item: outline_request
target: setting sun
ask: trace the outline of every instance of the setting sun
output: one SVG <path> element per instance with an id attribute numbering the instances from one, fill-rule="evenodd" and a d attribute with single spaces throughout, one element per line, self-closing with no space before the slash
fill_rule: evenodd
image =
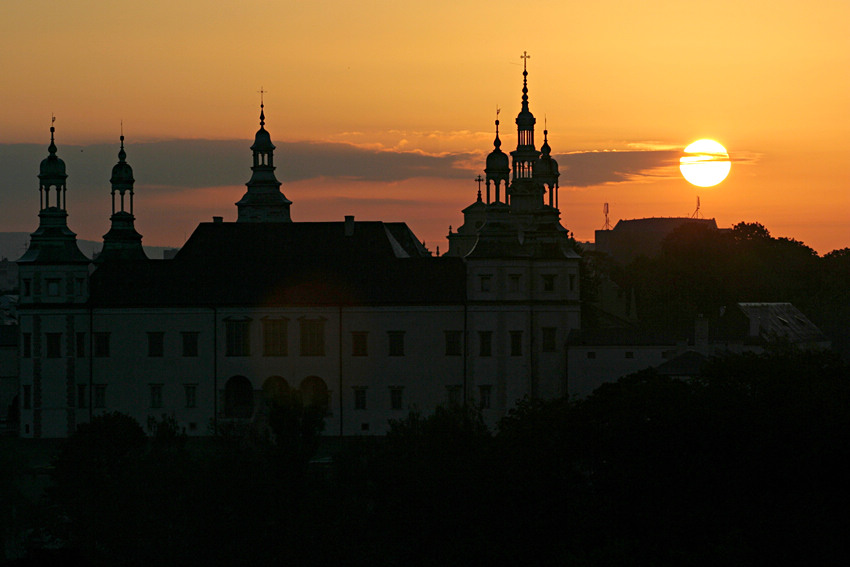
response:
<path id="1" fill-rule="evenodd" d="M 727 151 L 720 143 L 709 139 L 702 139 L 694 142 L 685 148 L 684 154 L 680 159 L 680 169 L 683 176 L 689 183 L 701 187 L 710 187 L 718 184 L 724 180 L 730 172 L 731 164 Z"/>

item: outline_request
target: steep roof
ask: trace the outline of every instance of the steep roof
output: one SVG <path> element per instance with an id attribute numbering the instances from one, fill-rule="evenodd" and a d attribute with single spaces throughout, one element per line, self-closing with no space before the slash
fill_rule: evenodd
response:
<path id="1" fill-rule="evenodd" d="M 202 223 L 173 260 L 105 263 L 95 271 L 91 280 L 92 303 L 99 306 L 118 305 L 239 305 L 244 306 L 279 305 L 433 304 L 461 303 L 465 297 L 465 268 L 460 258 L 431 258 L 404 223 L 355 222 L 350 235 L 346 235 L 346 224 L 342 222 L 315 223 Z"/>

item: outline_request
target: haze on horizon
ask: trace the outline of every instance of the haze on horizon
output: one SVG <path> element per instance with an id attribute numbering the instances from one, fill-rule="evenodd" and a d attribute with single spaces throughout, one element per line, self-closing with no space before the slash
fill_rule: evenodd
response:
<path id="1" fill-rule="evenodd" d="M 33 231 L 37 225 L 37 166 L 46 154 L 51 112 L 56 114 L 58 154 L 67 164 L 69 225 L 81 237 L 98 241 L 108 229 L 110 171 L 117 158 L 119 129 L 123 119 L 128 158 L 136 177 L 136 225 L 146 245 L 180 245 L 197 224 L 216 215 L 232 221 L 250 171 L 250 142 L 258 126 L 259 89 L 266 90 L 266 125 L 276 146 L 276 165 L 295 220 L 341 220 L 346 213 L 363 220 L 405 221 L 433 249 L 445 250 L 448 227 L 461 223 L 460 209 L 474 201 L 485 155 L 491 150 L 496 106 L 500 107 L 502 149 L 514 149 L 522 81 L 520 53 L 529 51 L 529 104 L 537 119 L 536 146 L 542 144 L 544 124 L 561 171 L 561 223 L 584 241 L 603 225 L 602 205 L 609 202 L 611 219 L 691 215 L 699 195 L 702 214 L 727 227 L 740 221 L 761 222 L 776 236 L 793 237 L 823 253 L 850 245 L 850 163 L 845 145 L 850 132 L 846 101 L 850 99 L 850 5 L 840 1 L 716 2 L 711 7 L 655 0 L 639 3 L 604 1 L 571 6 L 546 1 L 522 10 L 520 3 L 461 1 L 448 6 L 399 5 L 388 1 L 288 3 L 248 2 L 215 6 L 195 0 L 128 5 L 92 0 L 58 5 L 36 0 L 0 4 L 4 109 L 0 117 L 0 231 Z M 728 149 L 733 163 L 729 177 L 715 188 L 697 189 L 679 175 L 678 158 L 683 147 L 700 138 L 716 139 Z"/>

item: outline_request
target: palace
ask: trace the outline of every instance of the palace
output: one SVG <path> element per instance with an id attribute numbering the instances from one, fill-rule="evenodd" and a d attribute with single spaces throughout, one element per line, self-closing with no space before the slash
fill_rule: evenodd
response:
<path id="1" fill-rule="evenodd" d="M 165 415 L 173 416 L 189 435 L 206 435 L 223 422 L 263 420 L 266 398 L 288 388 L 299 389 L 305 400 L 325 407 L 325 435 L 366 435 L 386 433 L 389 419 L 404 417 L 411 408 L 427 413 L 439 404 L 476 404 L 491 425 L 523 397 L 550 398 L 567 394 L 566 339 L 580 325 L 579 257 L 561 221 L 558 206 L 558 165 L 551 155 L 547 131 L 539 151 L 535 145 L 535 119 L 528 107 L 527 71 L 524 67 L 521 109 L 516 119 L 518 142 L 510 157 L 501 150 L 498 119 L 494 144 L 484 170 L 485 193 L 463 210 L 463 224 L 449 235 L 449 251 L 435 258 L 404 223 L 355 221 L 351 215 L 338 222 L 295 222 L 275 174 L 274 150 L 261 103 L 259 129 L 254 137 L 252 173 L 234 223 L 217 218 L 200 224 L 173 259 L 148 260 L 135 227 L 134 192 L 134 173 L 127 160 L 123 136 L 111 179 L 112 216 L 101 254 L 92 260 L 81 252 L 67 223 L 65 162 L 58 157 L 53 128 L 47 157 L 41 162 L 39 225 L 20 261 L 20 435 L 28 438 L 64 437 L 100 412 L 116 411 L 131 415 L 142 424 Z"/>

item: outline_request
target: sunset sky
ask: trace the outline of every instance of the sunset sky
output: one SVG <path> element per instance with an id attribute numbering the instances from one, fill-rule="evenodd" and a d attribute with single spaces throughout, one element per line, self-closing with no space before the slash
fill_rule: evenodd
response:
<path id="1" fill-rule="evenodd" d="M 217 215 L 232 221 L 250 175 L 250 144 L 258 125 L 259 89 L 265 89 L 266 125 L 276 146 L 276 170 L 296 221 L 357 219 L 407 222 L 429 248 L 445 251 L 447 227 L 462 224 L 461 209 L 474 201 L 486 154 L 491 151 L 496 106 L 501 108 L 503 150 L 516 147 L 515 117 L 520 108 L 523 50 L 528 52 L 530 107 L 537 119 L 537 144 L 542 143 L 545 116 L 553 153 L 560 164 L 562 224 L 585 241 L 604 225 L 603 204 L 609 203 L 612 224 L 619 219 L 692 215 L 699 195 L 702 215 L 728 227 L 740 221 L 760 221 L 775 235 L 800 239 L 821 254 L 850 245 L 850 2 L 843 0 L 662 1 L 520 2 L 456 0 L 452 2 L 344 1 L 331 2 L 156 0 L 141 2 L 5 0 L 0 11 L 0 231 L 34 231 L 38 222 L 38 164 L 47 153 L 51 113 L 55 113 L 58 154 L 67 164 L 69 225 L 81 238 L 99 240 L 109 227 L 109 175 L 116 158 L 122 119 L 128 158 L 136 177 L 136 226 L 148 245 L 180 245 L 199 223 Z M 717 187 L 697 189 L 682 178 L 677 165 L 683 147 L 700 138 L 716 139 L 728 149 L 733 164 L 729 177 Z"/>

